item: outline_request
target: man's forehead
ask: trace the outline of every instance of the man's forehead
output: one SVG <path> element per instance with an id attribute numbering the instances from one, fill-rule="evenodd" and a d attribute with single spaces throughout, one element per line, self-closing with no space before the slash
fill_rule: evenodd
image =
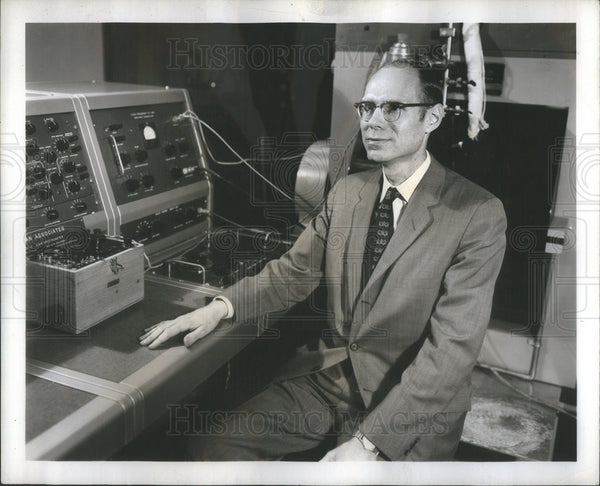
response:
<path id="1" fill-rule="evenodd" d="M 417 71 L 408 67 L 384 67 L 375 73 L 368 82 L 365 88 L 364 96 L 387 97 L 390 99 L 396 99 L 403 96 L 411 96 L 418 93 L 420 88 L 419 76 Z"/>

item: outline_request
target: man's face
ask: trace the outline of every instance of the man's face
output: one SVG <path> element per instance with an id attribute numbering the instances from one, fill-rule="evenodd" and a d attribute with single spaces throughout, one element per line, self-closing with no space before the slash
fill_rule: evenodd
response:
<path id="1" fill-rule="evenodd" d="M 422 118 L 422 107 L 408 107 L 401 110 L 400 118 L 393 122 L 389 122 L 384 119 L 381 109 L 376 109 L 369 121 L 360 121 L 363 142 L 369 159 L 387 165 L 396 161 L 409 161 L 425 145 L 426 139 L 425 122 Z M 421 88 L 417 73 L 411 69 L 403 69 L 392 67 L 386 67 L 375 73 L 366 86 L 362 101 L 369 101 L 378 104 L 388 101 L 394 101 L 404 103 L 421 103 Z"/>

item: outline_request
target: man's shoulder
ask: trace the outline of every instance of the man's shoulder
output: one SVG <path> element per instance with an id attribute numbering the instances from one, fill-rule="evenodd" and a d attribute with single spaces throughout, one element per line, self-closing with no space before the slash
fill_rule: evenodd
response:
<path id="1" fill-rule="evenodd" d="M 368 182 L 372 180 L 376 177 L 382 173 L 381 167 L 375 167 L 370 169 L 364 170 L 350 174 L 346 176 L 342 179 L 348 184 L 355 185 L 363 185 Z"/>
<path id="2" fill-rule="evenodd" d="M 377 177 L 381 174 L 381 170 L 380 166 L 375 168 L 366 170 L 347 175 L 341 178 L 333 185 L 333 189 L 339 192 L 343 187 L 343 192 L 347 194 L 357 194 L 367 184 L 372 183 L 377 181 Z"/>

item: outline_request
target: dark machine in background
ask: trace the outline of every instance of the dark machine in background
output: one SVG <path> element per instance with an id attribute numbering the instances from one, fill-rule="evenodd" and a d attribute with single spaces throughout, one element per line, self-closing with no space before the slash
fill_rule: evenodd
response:
<path id="1" fill-rule="evenodd" d="M 518 324 L 511 330 L 531 336 L 536 335 L 542 322 L 548 275 L 553 255 L 546 252 L 547 235 L 556 194 L 559 166 L 548 162 L 548 152 L 550 147 L 558 152 L 562 151 L 562 139 L 565 133 L 568 110 L 543 106 L 489 102 L 486 111 L 486 118 L 491 128 L 480 133 L 476 142 L 460 135 L 466 133 L 466 117 L 448 115 L 442 125 L 431 137 L 429 148 L 438 159 L 457 172 L 487 189 L 503 201 L 508 223 L 507 234 L 510 239 L 494 294 L 493 318 Z"/>

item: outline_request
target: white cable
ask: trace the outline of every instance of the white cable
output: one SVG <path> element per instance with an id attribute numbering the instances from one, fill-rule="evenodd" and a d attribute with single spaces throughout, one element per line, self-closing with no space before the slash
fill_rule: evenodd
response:
<path id="1" fill-rule="evenodd" d="M 257 159 L 246 158 L 236 161 L 221 161 L 216 158 L 211 151 L 204 134 L 203 128 L 201 124 L 199 127 L 202 140 L 203 141 L 209 155 L 214 162 L 219 165 L 239 165 L 245 162 L 251 162 Z M 278 157 L 277 160 L 293 160 L 298 158 L 302 158 L 303 154 L 297 154 L 292 156 L 282 157 Z M 208 125 L 197 117 L 193 119 L 198 121 L 202 124 Z M 215 134 L 215 130 L 209 127 Z M 223 142 L 223 139 L 217 134 L 217 135 Z"/>
<path id="2" fill-rule="evenodd" d="M 244 158 L 235 151 L 220 134 L 207 123 L 200 119 L 195 113 L 188 110 L 182 114 L 183 116 L 192 118 L 198 122 L 203 140 L 208 149 L 204 135 L 202 131 L 202 126 L 204 126 L 210 130 L 239 160 L 239 162 L 231 163 L 233 162 L 220 163 L 227 165 L 235 165 L 242 163 L 245 165 L 265 182 L 281 194 L 286 198 L 293 201 L 293 198 L 279 188 L 248 163 L 248 160 Z M 215 162 L 219 163 L 208 150 L 207 150 Z"/>
<path id="3" fill-rule="evenodd" d="M 150 260 L 146 253 L 144 251 L 144 257 L 148 265 L 148 268 L 143 272 L 147 272 L 149 270 L 158 268 L 162 266 L 163 264 L 163 263 L 153 266 L 152 265 Z"/>

